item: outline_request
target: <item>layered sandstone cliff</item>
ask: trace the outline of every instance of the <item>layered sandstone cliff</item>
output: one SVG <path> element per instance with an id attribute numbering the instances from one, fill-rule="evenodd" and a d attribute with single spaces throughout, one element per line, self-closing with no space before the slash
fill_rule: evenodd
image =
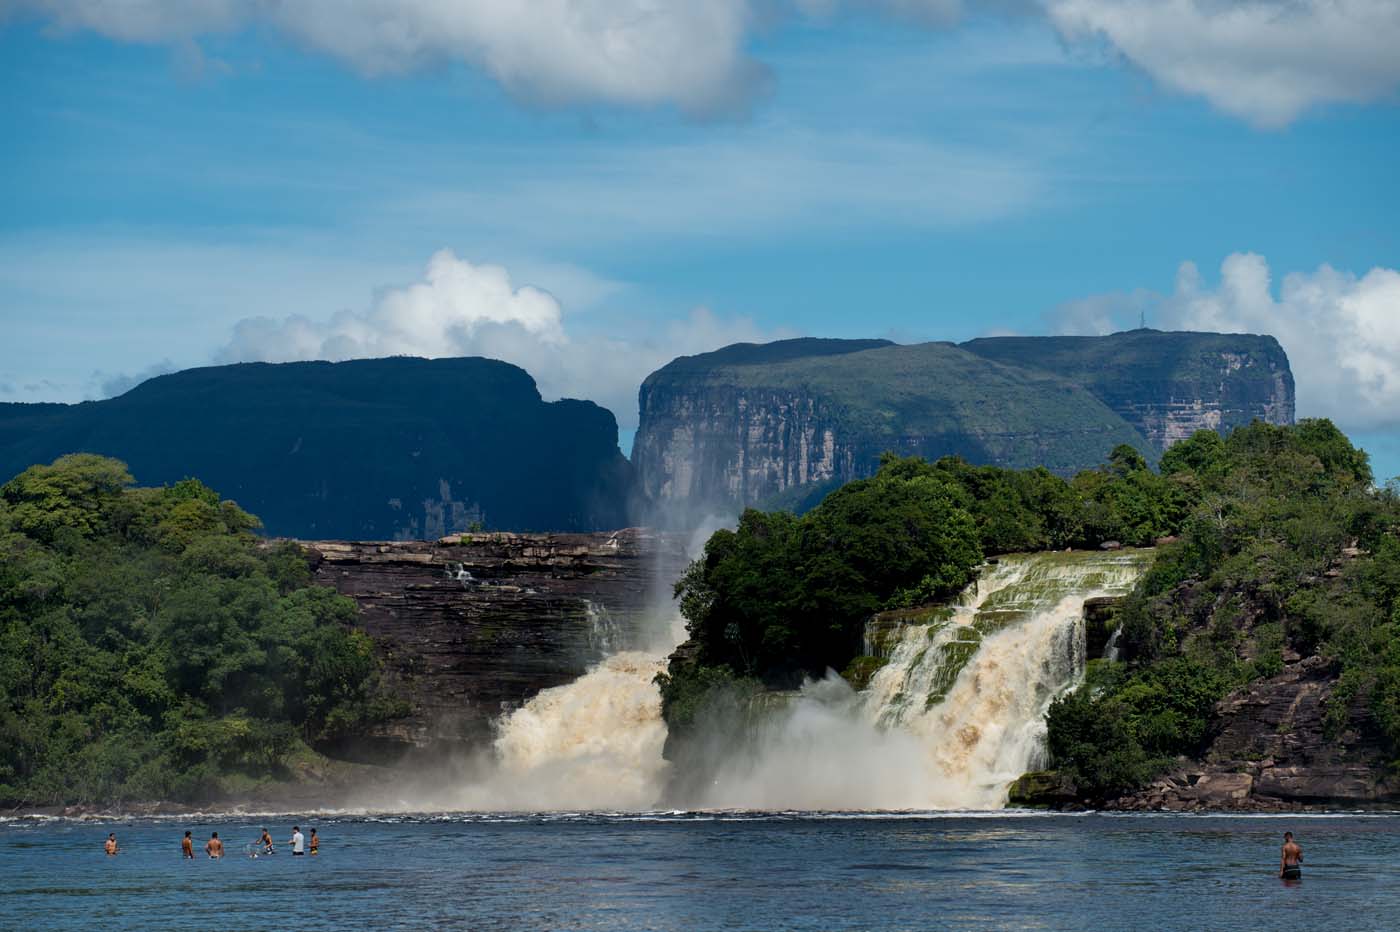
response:
<path id="1" fill-rule="evenodd" d="M 670 585 L 684 566 L 684 551 L 677 537 L 631 529 L 607 534 L 478 534 L 418 542 L 303 542 L 318 583 L 330 586 L 359 603 L 361 628 L 376 642 L 390 689 L 410 703 L 411 713 L 364 736 L 347 754 L 373 760 L 392 759 L 411 749 L 444 752 L 478 746 L 489 738 L 493 721 L 543 689 L 572 681 L 608 652 L 642 645 L 670 619 Z"/>
<path id="2" fill-rule="evenodd" d="M 1258 335 L 1160 331 L 1144 329 L 1097 337 L 1004 337 L 973 340 L 960 345 L 979 356 L 1005 364 L 1033 367 L 1057 374 L 1085 387 L 1143 434 L 1160 451 L 1202 429 L 1226 432 L 1257 419 L 1276 424 L 1292 424 L 1295 416 L 1294 384 L 1287 356 L 1275 337 Z"/>
<path id="3" fill-rule="evenodd" d="M 795 340 L 760 346 L 740 345 L 695 357 L 682 357 L 648 377 L 640 391 L 641 421 L 632 457 L 644 495 L 664 510 L 697 513 L 763 504 L 872 474 L 885 450 L 931 458 L 955 454 L 974 462 L 1022 468 L 1040 465 L 1066 473 L 1098 460 L 1122 442 L 1151 453 L 1147 439 L 1089 391 L 1052 373 L 1003 365 L 942 342 L 907 347 L 869 341 Z"/>
<path id="4" fill-rule="evenodd" d="M 939 342 L 904 347 L 881 341 L 793 340 L 758 346 L 743 343 L 711 353 L 677 359 L 648 377 L 640 391 L 640 425 L 631 457 L 644 495 L 664 511 L 684 516 L 762 504 L 793 505 L 836 484 L 871 474 L 885 450 L 928 457 L 956 454 L 972 462 L 1015 467 L 1045 466 L 1064 475 L 1099 464 L 1118 443 L 1133 444 L 1151 457 L 1198 429 L 1228 430 L 1257 418 L 1276 423 L 1293 422 L 1293 382 L 1286 357 L 1274 338 L 1245 335 L 1170 333 L 1145 330 L 1105 337 L 986 339 L 957 346 Z"/>

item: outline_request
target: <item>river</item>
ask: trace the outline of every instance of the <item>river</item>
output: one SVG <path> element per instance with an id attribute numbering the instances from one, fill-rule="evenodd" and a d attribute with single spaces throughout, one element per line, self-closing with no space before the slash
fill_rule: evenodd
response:
<path id="1" fill-rule="evenodd" d="M 675 930 L 994 930 L 1035 929 L 1254 930 L 1265 927 L 1329 930 L 1395 929 L 1400 918 L 1400 815 L 1289 816 L 1053 815 L 1004 812 L 984 814 L 768 814 L 712 813 L 273 817 L 135 821 L 11 820 L 0 823 L 0 928 L 19 930 L 158 929 L 266 929 Z M 247 858 L 242 850 L 265 823 L 279 841 L 290 834 L 292 818 L 322 835 L 321 856 Z M 1306 851 L 1303 882 L 1287 887 L 1275 875 L 1280 835 L 1293 829 Z M 212 829 L 228 840 L 229 858 L 182 861 L 178 842 L 188 827 L 201 845 Z M 108 859 L 101 846 L 109 830 L 117 833 L 122 853 Z"/>

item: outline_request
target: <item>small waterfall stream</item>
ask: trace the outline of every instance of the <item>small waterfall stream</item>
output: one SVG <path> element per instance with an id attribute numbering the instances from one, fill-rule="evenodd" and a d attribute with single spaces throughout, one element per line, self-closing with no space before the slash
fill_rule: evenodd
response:
<path id="1" fill-rule="evenodd" d="M 1046 712 L 1052 700 L 1081 680 L 1084 662 L 1083 605 L 1089 597 L 1125 595 L 1151 561 L 1151 551 L 1044 553 L 1002 557 L 952 604 L 888 616 L 873 650 L 887 659 L 860 694 L 834 674 L 808 685 L 761 724 L 755 741 L 718 745 L 714 780 L 696 799 L 679 801 L 693 807 L 775 809 L 995 809 L 1005 805 L 1007 783 L 1042 763 Z M 465 790 L 459 801 L 467 808 L 560 809 L 646 809 L 660 804 L 668 765 L 661 756 L 666 734 L 654 675 L 663 671 L 672 645 L 656 652 L 613 651 L 616 635 L 602 606 L 587 606 L 593 645 L 609 654 L 575 682 L 543 691 L 500 722 L 494 748 L 497 765 L 489 778 Z"/>

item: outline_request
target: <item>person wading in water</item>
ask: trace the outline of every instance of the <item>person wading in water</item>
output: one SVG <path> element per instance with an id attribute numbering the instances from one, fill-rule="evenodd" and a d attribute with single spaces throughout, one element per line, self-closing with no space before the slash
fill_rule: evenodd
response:
<path id="1" fill-rule="evenodd" d="M 192 832 L 187 829 L 182 840 L 182 857 L 185 859 L 193 859 L 194 855 L 192 839 Z"/>
<path id="2" fill-rule="evenodd" d="M 1285 880 L 1300 880 L 1303 857 L 1302 849 L 1294 840 L 1291 832 L 1284 832 L 1284 843 L 1281 850 L 1281 857 L 1279 877 Z"/>

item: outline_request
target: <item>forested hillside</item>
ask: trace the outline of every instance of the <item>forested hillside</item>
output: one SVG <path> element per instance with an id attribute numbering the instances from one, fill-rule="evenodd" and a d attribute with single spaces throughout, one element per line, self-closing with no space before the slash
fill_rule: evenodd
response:
<path id="1" fill-rule="evenodd" d="M 254 535 L 258 520 L 193 479 L 160 488 L 134 488 L 124 463 L 81 453 L 28 469 L 0 487 L 0 804 L 11 806 L 159 799 L 197 801 L 243 791 L 286 776 L 295 760 L 369 723 L 403 711 L 379 692 L 378 665 L 368 638 L 352 629 L 356 605 L 328 588 L 310 586 L 307 560 L 296 545 L 263 546 Z"/>

